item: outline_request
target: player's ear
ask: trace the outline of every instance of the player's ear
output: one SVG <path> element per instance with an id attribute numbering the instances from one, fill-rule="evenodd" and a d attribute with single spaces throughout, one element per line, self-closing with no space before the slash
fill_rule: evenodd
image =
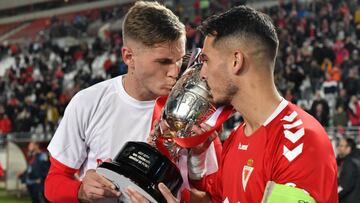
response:
<path id="1" fill-rule="evenodd" d="M 130 47 L 126 46 L 123 46 L 121 50 L 122 53 L 122 57 L 124 62 L 128 67 L 129 68 L 133 68 L 134 66 L 134 56 L 133 51 Z"/>
<path id="2" fill-rule="evenodd" d="M 243 52 L 240 51 L 242 50 L 236 50 L 233 52 L 232 61 L 232 72 L 237 75 L 243 70 L 244 62 L 244 56 Z"/>

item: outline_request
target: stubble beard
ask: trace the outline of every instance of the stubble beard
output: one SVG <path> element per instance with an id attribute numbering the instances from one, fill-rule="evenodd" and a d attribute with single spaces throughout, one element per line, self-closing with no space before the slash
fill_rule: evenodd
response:
<path id="1" fill-rule="evenodd" d="M 239 88 L 229 83 L 227 83 L 224 91 L 223 92 L 218 98 L 214 98 L 214 102 L 216 105 L 217 106 L 231 105 L 232 101 L 234 97 L 237 93 L 239 89 Z"/>

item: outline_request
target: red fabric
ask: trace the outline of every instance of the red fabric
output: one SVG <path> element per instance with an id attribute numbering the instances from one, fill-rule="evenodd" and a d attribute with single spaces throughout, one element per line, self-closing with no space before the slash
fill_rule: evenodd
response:
<path id="1" fill-rule="evenodd" d="M 17 97 L 13 97 L 9 99 L 8 103 L 9 105 L 15 107 L 16 105 L 17 107 L 19 103 L 17 99 L 15 98 Z"/>
<path id="2" fill-rule="evenodd" d="M 104 65 L 103 66 L 105 71 L 108 71 L 110 68 L 112 64 L 112 63 L 111 59 L 107 59 L 104 63 Z"/>
<path id="3" fill-rule="evenodd" d="M 310 30 L 310 37 L 313 38 L 314 38 L 316 34 L 316 30 L 315 27 L 311 27 Z"/>
<path id="4" fill-rule="evenodd" d="M 349 56 L 349 51 L 347 49 L 343 48 L 341 49 L 336 51 L 335 54 L 336 56 L 335 61 L 335 65 L 341 65 L 343 63 L 344 59 L 344 58 L 348 58 Z"/>
<path id="5" fill-rule="evenodd" d="M 81 51 L 76 51 L 74 54 L 74 59 L 77 60 L 82 60 L 84 57 L 84 53 Z"/>
<path id="6" fill-rule="evenodd" d="M 77 196 L 78 191 L 81 184 L 81 182 L 75 179 L 74 175 L 78 170 L 69 167 L 65 165 L 51 157 L 50 156 L 51 165 L 47 176 L 45 182 L 45 195 L 47 199 L 51 202 L 58 203 L 79 203 Z"/>
<path id="7" fill-rule="evenodd" d="M 322 126 L 312 117 L 295 105 L 290 104 L 267 125 L 259 128 L 249 137 L 244 134 L 244 125 L 233 132 L 225 142 L 221 161 L 218 172 L 209 176 L 198 182 L 201 186 L 205 186 L 207 191 L 212 196 L 213 202 L 261 202 L 261 201 L 267 181 L 272 180 L 279 184 L 293 183 L 297 187 L 305 190 L 319 203 L 338 203 L 337 190 L 337 168 L 334 153 L 328 137 Z"/>
<path id="8" fill-rule="evenodd" d="M 355 126 L 360 124 L 360 104 L 359 102 L 355 102 L 354 105 L 354 109 L 349 108 L 348 113 L 349 119 L 351 123 L 351 125 Z"/>
<path id="9" fill-rule="evenodd" d="M 187 137 L 183 138 L 174 138 L 174 140 L 176 143 L 178 145 L 184 148 L 192 148 L 199 145 L 200 144 L 205 142 L 208 138 L 214 131 L 219 129 L 224 122 L 228 119 L 230 115 L 234 112 L 233 107 L 229 106 L 228 106 L 223 109 L 215 124 L 210 130 L 200 135 Z"/>
<path id="10" fill-rule="evenodd" d="M 0 177 L 3 177 L 4 175 L 4 170 L 0 162 Z"/>
<path id="11" fill-rule="evenodd" d="M 221 174 L 220 169 L 217 172 L 206 176 L 206 177 L 200 180 L 190 180 L 192 186 L 199 190 L 204 191 L 206 191 L 210 196 L 213 203 L 219 203 L 223 202 L 220 193 L 217 191 L 219 190 L 216 181 L 218 177 L 218 174 Z"/>
<path id="12" fill-rule="evenodd" d="M 59 79 L 59 78 L 63 78 L 64 77 L 64 73 L 61 68 L 62 67 L 58 67 L 55 72 L 55 77 Z"/>
<path id="13" fill-rule="evenodd" d="M 3 118 L 1 119 L 0 120 L 0 133 L 9 133 L 12 129 L 12 124 L 9 118 Z"/>
<path id="14" fill-rule="evenodd" d="M 190 192 L 189 190 L 185 188 L 185 190 L 184 188 L 181 192 L 181 198 L 180 203 L 190 203 Z"/>
<path id="15" fill-rule="evenodd" d="M 282 29 L 286 29 L 287 25 L 285 18 L 281 18 L 277 20 L 277 26 Z"/>
<path id="16" fill-rule="evenodd" d="M 188 38 L 192 38 L 196 35 L 197 31 L 197 30 L 193 28 L 189 25 L 186 25 L 185 29 L 186 27 L 186 37 Z"/>
<path id="17" fill-rule="evenodd" d="M 18 51 L 18 49 L 16 45 L 15 44 L 11 44 L 13 45 L 10 45 L 11 54 L 13 55 L 17 53 Z"/>

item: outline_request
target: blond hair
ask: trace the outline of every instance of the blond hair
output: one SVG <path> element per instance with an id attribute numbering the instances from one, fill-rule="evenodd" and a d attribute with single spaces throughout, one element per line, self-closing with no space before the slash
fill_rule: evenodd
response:
<path id="1" fill-rule="evenodd" d="M 177 16 L 173 14 L 173 12 L 164 6 L 156 2 L 150 2 L 138 1 L 132 6 L 126 15 L 122 27 L 123 40 L 126 45 L 127 40 L 131 39 L 150 47 L 156 44 L 166 42 L 171 42 L 177 40 L 185 34 L 185 28 L 184 24 L 180 22 Z"/>

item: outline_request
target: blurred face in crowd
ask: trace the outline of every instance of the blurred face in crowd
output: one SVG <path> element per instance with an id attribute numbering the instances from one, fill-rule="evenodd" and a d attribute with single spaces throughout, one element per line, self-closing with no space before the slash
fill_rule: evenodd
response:
<path id="1" fill-rule="evenodd" d="M 356 95 L 352 95 L 350 99 L 351 102 L 353 103 L 358 101 L 357 96 Z"/>
<path id="2" fill-rule="evenodd" d="M 134 42 L 129 43 L 130 46 L 126 47 L 125 56 L 124 60 L 128 67 L 130 77 L 136 80 L 138 96 L 138 99 L 147 100 L 151 100 L 163 95 L 167 95 L 175 83 L 182 63 L 182 58 L 185 54 L 185 36 L 184 36 L 175 41 L 156 44 L 150 47 Z"/>
<path id="3" fill-rule="evenodd" d="M 337 147 L 338 153 L 340 157 L 344 157 L 349 154 L 350 154 L 351 150 L 351 147 L 349 147 L 346 141 L 347 140 L 341 139 L 339 142 Z"/>
<path id="4" fill-rule="evenodd" d="M 205 39 L 202 53 L 201 58 L 203 65 L 201 72 L 201 76 L 206 79 L 211 92 L 213 97 L 214 102 L 220 105 L 229 104 L 234 96 L 238 91 L 238 87 L 234 86 L 231 77 L 231 63 L 233 62 L 230 58 L 229 52 L 225 52 L 218 48 L 214 47 L 213 43 L 216 37 L 211 36 L 207 36 Z"/>
<path id="5" fill-rule="evenodd" d="M 39 149 L 39 145 L 38 144 L 34 142 L 30 142 L 28 146 L 28 151 L 30 155 L 33 153 L 38 151 Z"/>
<path id="6" fill-rule="evenodd" d="M 319 113 L 323 112 L 323 105 L 320 103 L 316 105 L 316 112 Z"/>

